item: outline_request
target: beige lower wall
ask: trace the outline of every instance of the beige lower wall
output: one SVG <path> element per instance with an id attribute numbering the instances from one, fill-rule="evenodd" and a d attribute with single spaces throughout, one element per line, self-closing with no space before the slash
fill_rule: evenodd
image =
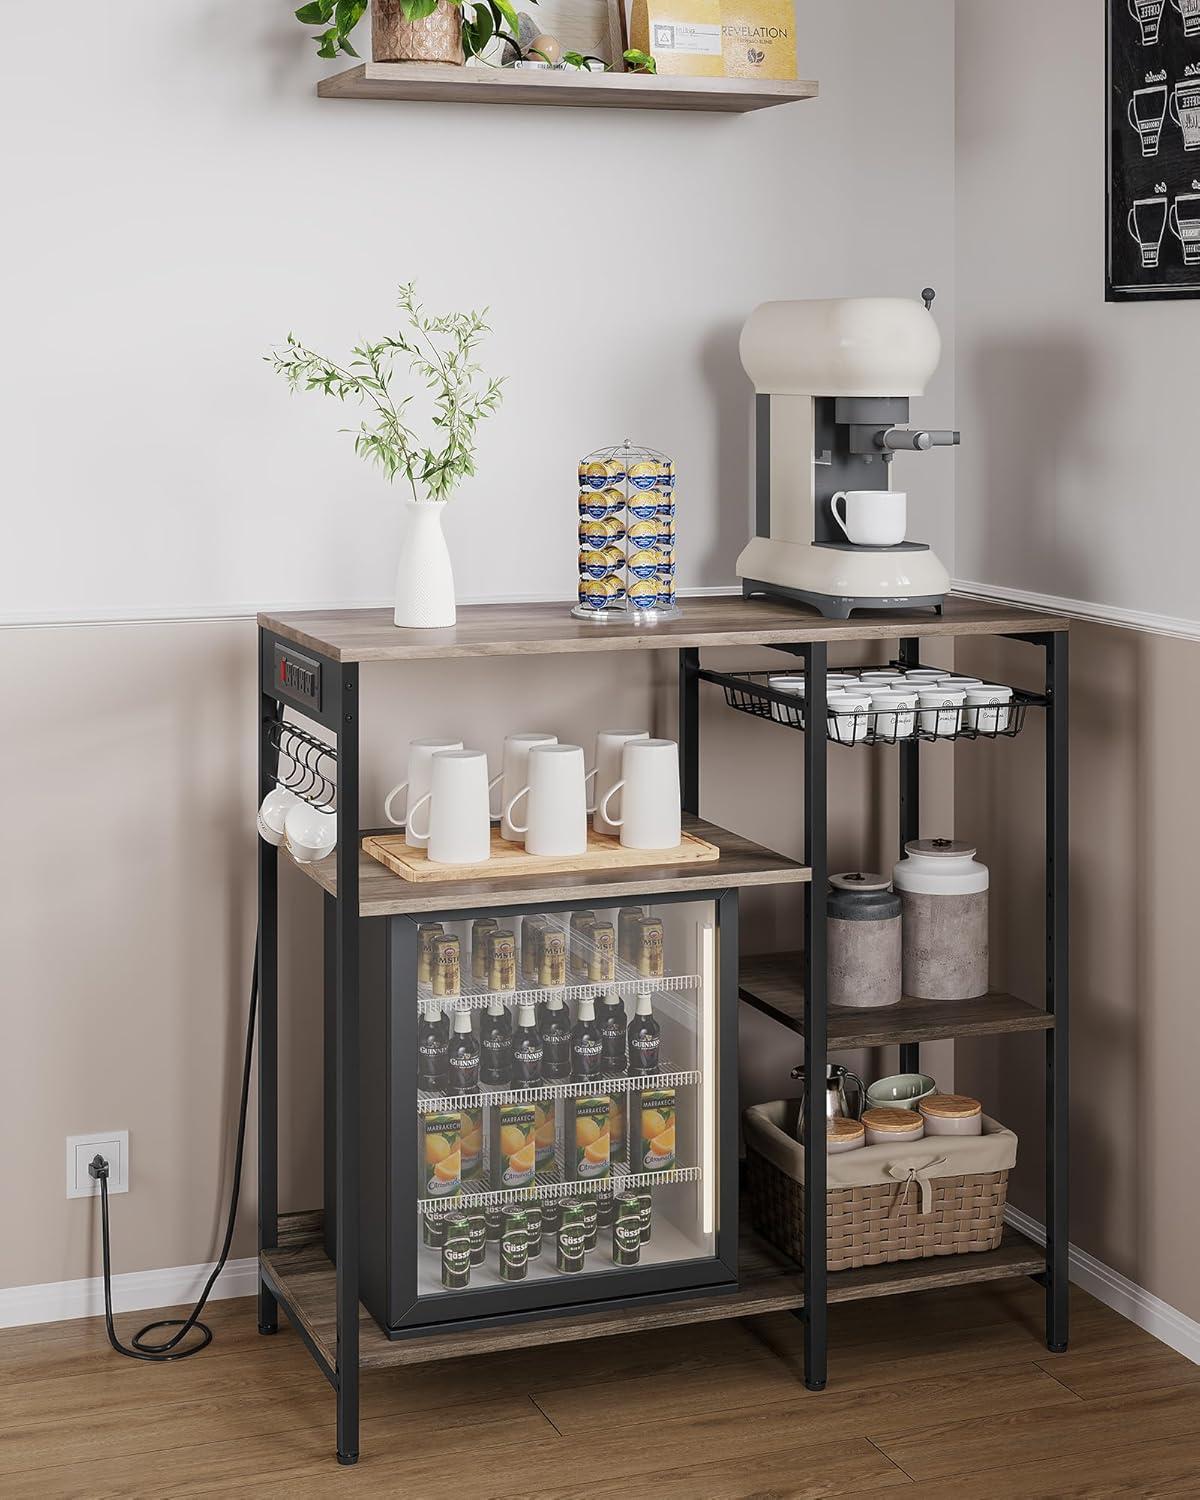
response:
<path id="1" fill-rule="evenodd" d="M 4 901 L 0 902 L 0 986 L 6 1027 L 0 1092 L 12 1142 L 4 1233 L 0 1237 L 0 1287 L 94 1275 L 99 1268 L 95 1202 L 64 1197 L 64 1140 L 70 1132 L 130 1130 L 132 1191 L 113 1200 L 115 1267 L 124 1271 L 195 1263 L 215 1254 L 228 1178 L 255 918 L 255 629 L 240 621 L 11 630 L 0 633 L 0 671 L 18 710 L 0 747 L 5 803 Z M 600 726 L 653 724 L 658 733 L 675 734 L 675 658 L 663 656 L 573 657 L 363 669 L 362 817 L 380 822 L 383 794 L 401 776 L 405 742 L 415 734 L 458 732 L 494 754 L 510 729 L 542 727 L 587 741 Z M 281 1200 L 286 1208 L 320 1202 L 320 950 L 321 906 L 317 888 L 282 861 L 281 1063 Z M 718 689 L 702 689 L 702 808 L 707 816 L 791 855 L 802 853 L 802 738 L 790 731 L 728 712 Z M 831 866 L 889 865 L 894 851 L 894 758 L 831 746 Z M 743 1006 L 742 1090 L 745 1103 L 791 1090 L 786 1073 L 803 1054 L 797 1038 Z M 800 904 L 794 891 L 746 893 L 742 930 L 747 948 L 799 947 Z M 948 768 L 930 756 L 927 813 L 943 827 L 951 814 Z M 256 1172 L 252 1144 L 234 1255 L 252 1254 Z M 780 664 L 775 653 L 724 652 L 705 659 L 733 668 Z"/>
<path id="2" fill-rule="evenodd" d="M 1193 728 L 1200 729 L 1200 643 L 1081 622 L 1071 631 L 1071 906 L 1072 1242 L 1192 1318 L 1200 1318 L 1200 1292 L 1194 1271 L 1200 1216 L 1196 1195 L 1196 1131 L 1200 1118 L 1194 1082 L 1200 1047 L 1195 908 L 1200 821 Z M 956 761 L 956 823 L 959 836 L 973 840 L 992 872 L 993 979 L 1014 993 L 1039 1002 L 1043 992 L 1043 888 L 1042 735 L 1031 714 L 1028 731 L 1009 744 L 966 746 Z M 959 1086 L 984 1098 L 1022 1137 L 1012 1199 L 1023 1210 L 1042 1219 L 1043 1127 L 1040 1090 L 1041 1040 L 1025 1037 L 958 1043 Z M 959 645 L 958 663 L 980 675 L 1037 686 L 1035 655 L 1025 646 L 991 641 Z"/>

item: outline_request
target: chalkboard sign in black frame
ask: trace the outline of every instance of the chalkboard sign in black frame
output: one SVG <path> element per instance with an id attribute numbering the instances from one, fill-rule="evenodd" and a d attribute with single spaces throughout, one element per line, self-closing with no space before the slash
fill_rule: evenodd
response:
<path id="1" fill-rule="evenodd" d="M 1181 199 L 1194 214 L 1200 236 L 1200 131 L 1186 131 L 1171 109 L 1178 106 L 1177 89 L 1193 77 L 1200 101 L 1200 15 L 1199 0 L 1108 0 L 1106 57 L 1106 301 L 1135 302 L 1200 298 L 1200 237 L 1186 250 L 1193 262 L 1185 262 L 1185 247 L 1176 227 L 1193 216 L 1177 217 Z M 1142 238 L 1135 240 L 1130 230 L 1138 209 L 1142 208 Z M 1159 123 L 1158 104 L 1164 104 L 1164 115 Z M 1185 149 L 1187 138 L 1198 142 Z M 1134 12 L 1144 12 L 1144 24 Z"/>

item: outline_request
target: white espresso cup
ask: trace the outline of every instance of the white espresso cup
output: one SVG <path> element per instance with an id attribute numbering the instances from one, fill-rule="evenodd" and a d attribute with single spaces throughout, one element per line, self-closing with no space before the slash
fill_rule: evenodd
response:
<path id="1" fill-rule="evenodd" d="M 678 748 L 675 742 L 661 738 L 628 741 L 622 751 L 622 778 L 606 794 L 600 809 L 605 818 L 620 829 L 620 842 L 625 847 L 643 850 L 677 849 L 681 841 L 681 798 Z M 621 816 L 614 816 L 616 795 L 621 795 Z"/>
<path id="2" fill-rule="evenodd" d="M 619 825 L 603 816 L 599 806 L 621 778 L 623 750 L 627 742 L 650 739 L 648 731 L 600 731 L 597 736 L 595 765 L 596 769 L 596 780 L 594 790 L 596 806 L 593 822 L 595 834 L 612 837 L 620 833 Z M 615 814 L 620 812 L 619 798 L 613 809 Z"/>
<path id="3" fill-rule="evenodd" d="M 830 507 L 833 517 L 849 541 L 855 545 L 878 547 L 897 545 L 905 540 L 906 523 L 907 493 L 887 490 L 840 491 L 831 498 Z M 839 513 L 839 500 L 843 507 Z"/>
<path id="4" fill-rule="evenodd" d="M 337 846 L 337 820 L 334 812 L 310 804 L 298 798 L 286 815 L 284 826 L 286 845 L 293 858 L 299 863 L 314 863 L 328 856 Z"/>
<path id="5" fill-rule="evenodd" d="M 582 854 L 587 850 L 589 804 L 587 800 L 587 785 L 596 775 L 596 770 L 586 771 L 582 746 L 553 743 L 532 746 L 527 753 L 527 783 L 505 805 L 503 814 L 517 836 L 523 838 L 526 852 L 539 856 L 564 857 Z M 523 824 L 513 821 L 514 807 L 527 798 L 527 821 Z"/>
<path id="6" fill-rule="evenodd" d="M 490 858 L 491 816 L 487 757 L 484 751 L 460 749 L 438 751 L 432 758 L 430 790 L 410 806 L 409 814 L 410 826 L 415 822 L 422 808 L 428 806 L 426 827 L 414 830 L 418 838 L 424 841 L 429 862 L 437 864 L 458 865 L 482 863 Z"/>
<path id="7" fill-rule="evenodd" d="M 557 735 L 539 731 L 524 731 L 506 735 L 503 752 L 502 771 L 500 834 L 505 841 L 521 843 L 521 836 L 503 811 L 528 782 L 527 770 L 529 751 L 536 746 L 557 743 Z"/>
<path id="8" fill-rule="evenodd" d="M 422 801 L 430 790 L 432 757 L 439 752 L 463 749 L 463 741 L 440 738 L 422 738 L 410 741 L 408 761 L 408 779 L 388 792 L 384 805 L 384 813 L 389 822 L 406 829 L 406 845 L 413 847 L 424 847 L 428 839 L 417 837 L 409 826 L 409 818 L 418 801 Z M 392 802 L 407 790 L 408 794 L 406 815 L 402 817 L 393 816 Z"/>

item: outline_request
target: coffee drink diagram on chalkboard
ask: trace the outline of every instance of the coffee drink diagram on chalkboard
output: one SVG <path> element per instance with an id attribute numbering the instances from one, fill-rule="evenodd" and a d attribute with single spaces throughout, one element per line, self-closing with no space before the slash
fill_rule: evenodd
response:
<path id="1" fill-rule="evenodd" d="M 1151 300 L 1200 296 L 1200 0 L 1108 0 L 1108 163 L 1107 298 L 1112 301 Z"/>

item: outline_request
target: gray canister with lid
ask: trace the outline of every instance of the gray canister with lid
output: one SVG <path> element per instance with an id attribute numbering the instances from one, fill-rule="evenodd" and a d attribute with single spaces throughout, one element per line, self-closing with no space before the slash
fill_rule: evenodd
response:
<path id="1" fill-rule="evenodd" d="M 903 992 L 912 997 L 937 1000 L 960 1000 L 987 994 L 989 975 L 988 924 L 988 868 L 974 859 L 977 850 L 967 843 L 941 838 L 906 842 L 905 857 L 895 866 L 892 879 L 903 904 Z"/>
<path id="2" fill-rule="evenodd" d="M 897 1004 L 901 997 L 902 950 L 901 903 L 885 875 L 857 872 L 832 876 L 827 900 L 828 1004 L 852 1008 L 879 1008 Z"/>

